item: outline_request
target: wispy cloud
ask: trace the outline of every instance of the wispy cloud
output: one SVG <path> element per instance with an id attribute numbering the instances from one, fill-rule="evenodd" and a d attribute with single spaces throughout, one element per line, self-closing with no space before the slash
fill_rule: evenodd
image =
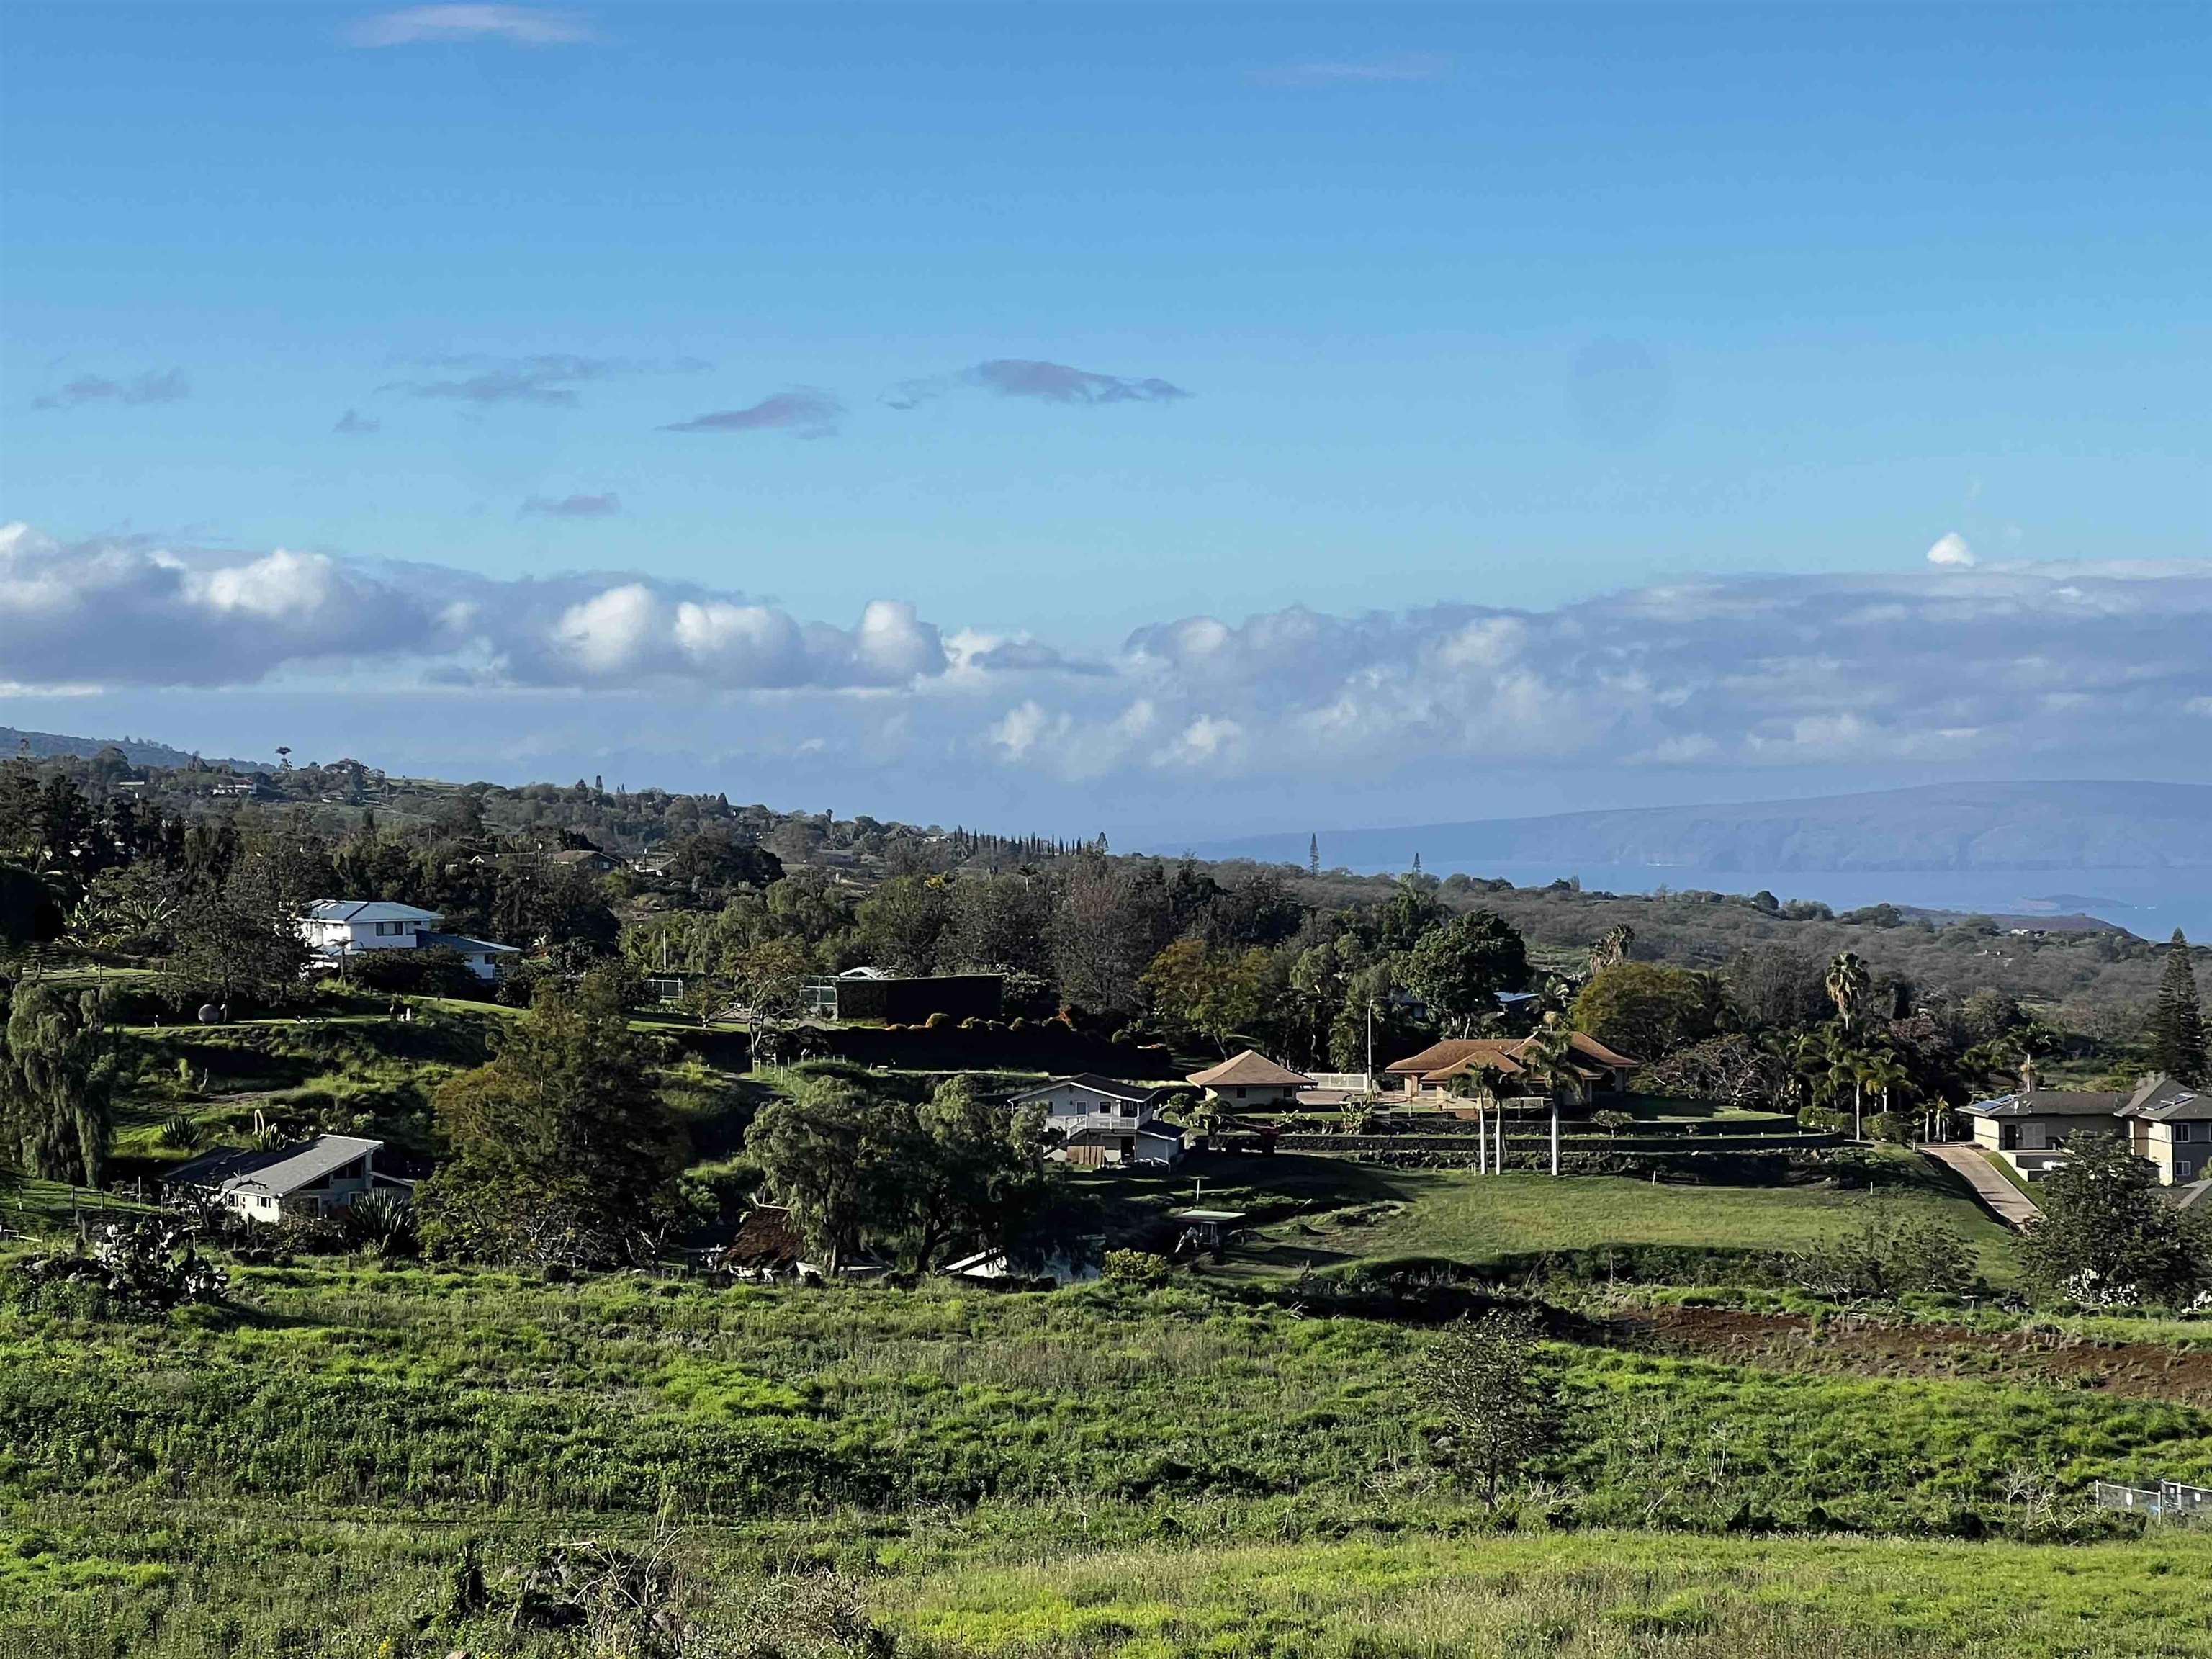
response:
<path id="1" fill-rule="evenodd" d="M 1314 87 L 1429 82 L 1444 80 L 1451 72 L 1453 61 L 1443 54 L 1403 52 L 1356 58 L 1294 62 L 1266 66 L 1251 71 L 1250 78 L 1261 84 L 1282 87 Z"/>
<path id="2" fill-rule="evenodd" d="M 131 406 L 179 402 L 190 396 L 191 385 L 181 369 L 173 368 L 164 371 L 149 371 L 120 380 L 94 374 L 80 375 L 53 392 L 34 398 L 33 407 L 42 410 L 66 410 L 93 403 L 111 402 Z"/>
<path id="3" fill-rule="evenodd" d="M 343 38 L 352 46 L 367 49 L 489 40 L 529 46 L 582 44 L 598 38 L 586 20 L 574 12 L 495 3 L 447 3 L 409 7 L 362 19 L 347 27 Z"/>
<path id="4" fill-rule="evenodd" d="M 1063 404 L 1101 404 L 1139 402 L 1164 403 L 1184 399 L 1194 394 L 1175 384 L 1158 377 L 1133 378 L 1080 369 L 1067 365 L 1039 360 L 998 359 L 981 362 L 955 374 L 904 381 L 884 393 L 882 401 L 895 409 L 911 410 L 963 386 L 987 391 L 1000 396 Z"/>
<path id="5" fill-rule="evenodd" d="M 381 422 L 374 418 L 362 416 L 356 409 L 349 407 L 334 424 L 332 429 L 334 434 L 343 435 L 366 435 L 380 431 Z"/>
<path id="6" fill-rule="evenodd" d="M 578 386 L 622 373 L 628 366 L 621 361 L 568 354 L 542 354 L 509 361 L 462 357 L 432 360 L 427 366 L 458 372 L 447 375 L 387 382 L 380 391 L 397 391 L 418 398 L 492 404 L 516 403 L 567 407 L 579 402 Z"/>
<path id="7" fill-rule="evenodd" d="M 685 421 L 663 425 L 659 430 L 690 433 L 732 433 L 782 429 L 804 437 L 828 436 L 836 431 L 837 419 L 844 413 L 842 404 L 829 392 L 807 387 L 772 394 L 747 407 L 705 412 Z"/>
<path id="8" fill-rule="evenodd" d="M 592 519 L 614 516 L 621 512 L 621 503 L 616 492 L 599 494 L 572 494 L 561 499 L 533 495 L 524 501 L 520 509 L 520 514 L 572 519 Z"/>

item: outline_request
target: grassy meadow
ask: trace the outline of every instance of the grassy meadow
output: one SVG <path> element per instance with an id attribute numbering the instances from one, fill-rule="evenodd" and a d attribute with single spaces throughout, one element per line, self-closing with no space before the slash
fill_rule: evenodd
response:
<path id="1" fill-rule="evenodd" d="M 549 1632 L 506 1631 L 441 1601 L 465 1550 L 496 1587 L 550 1539 L 660 1540 L 714 1610 L 770 1571 L 835 1570 L 908 1652 L 1043 1655 L 1557 1653 L 2191 1653 L 2211 1650 L 2172 1612 L 2201 1594 L 2212 1547 L 2095 1517 L 2083 1498 L 2090 1480 L 2212 1479 L 2212 1413 L 2169 1400 L 2118 1400 L 2006 1378 L 1884 1377 L 1715 1364 L 1584 1336 L 1549 1345 L 1564 1394 L 1560 1441 L 1498 1515 L 1455 1483 L 1410 1377 L 1428 1330 L 1194 1283 L 1007 1294 L 968 1290 L 736 1288 L 634 1274 L 549 1283 L 537 1276 L 322 1262 L 239 1273 L 234 1305 L 140 1322 L 92 1318 L 55 1293 L 0 1308 L 0 1479 L 9 1533 L 0 1558 L 0 1654 L 377 1655 L 617 1653 Z"/>

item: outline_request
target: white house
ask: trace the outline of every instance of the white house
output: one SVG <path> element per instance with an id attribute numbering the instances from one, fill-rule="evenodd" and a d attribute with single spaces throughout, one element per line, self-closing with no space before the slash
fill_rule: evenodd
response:
<path id="1" fill-rule="evenodd" d="M 327 1134 L 300 1146 L 270 1149 L 226 1149 L 206 1154 L 169 1172 L 163 1180 L 168 1188 L 191 1190 L 211 1195 L 224 1206 L 250 1219 L 274 1224 L 287 1217 L 316 1217 L 344 1210 L 366 1193 L 380 1188 L 411 1196 L 411 1183 L 375 1173 L 374 1155 L 384 1145 L 378 1140 Z"/>
<path id="2" fill-rule="evenodd" d="M 1091 1166 L 1112 1164 L 1173 1163 L 1182 1155 L 1182 1131 L 1158 1120 L 1154 1113 L 1164 1091 L 1090 1073 L 1053 1079 L 1012 1097 L 1016 1108 L 1041 1103 L 1045 1109 L 1048 1124 L 1060 1143 L 1051 1155 L 1055 1160 Z"/>
<path id="3" fill-rule="evenodd" d="M 478 979 L 497 979 L 507 961 L 520 955 L 518 947 L 439 931 L 441 914 L 394 902 L 341 899 L 321 901 L 309 907 L 299 920 L 301 933 L 325 969 L 341 969 L 348 958 L 374 950 L 442 948 L 457 951 Z"/>

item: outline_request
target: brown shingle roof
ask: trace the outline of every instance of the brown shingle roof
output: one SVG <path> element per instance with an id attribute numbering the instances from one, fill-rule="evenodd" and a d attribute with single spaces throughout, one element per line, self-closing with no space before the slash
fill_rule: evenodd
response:
<path id="1" fill-rule="evenodd" d="M 1512 1039 L 1464 1039 L 1443 1042 L 1384 1068 L 1391 1074 L 1414 1077 L 1429 1083 L 1443 1082 L 1487 1065 L 1510 1077 L 1526 1069 L 1520 1062 L 1530 1038 Z M 1642 1063 L 1632 1057 L 1623 1055 L 1582 1032 L 1571 1033 L 1571 1049 L 1586 1064 L 1577 1068 L 1593 1076 L 1589 1068 L 1632 1068 Z"/>
<path id="2" fill-rule="evenodd" d="M 1215 1066 L 1187 1078 L 1188 1082 L 1201 1087 L 1243 1086 L 1301 1088 L 1312 1086 L 1312 1079 L 1279 1065 L 1254 1049 L 1247 1049 Z"/>

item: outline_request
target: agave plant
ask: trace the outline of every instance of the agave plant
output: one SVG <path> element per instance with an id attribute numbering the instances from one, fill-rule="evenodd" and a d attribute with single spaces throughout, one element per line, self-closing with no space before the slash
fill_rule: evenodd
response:
<path id="1" fill-rule="evenodd" d="M 339 1215 L 340 1231 L 350 1247 L 372 1250 L 384 1260 L 410 1259 L 420 1252 L 419 1224 L 412 1205 L 397 1192 L 380 1188 L 363 1194 Z"/>
<path id="2" fill-rule="evenodd" d="M 158 1133 L 159 1143 L 167 1149 L 188 1152 L 197 1146 L 199 1139 L 199 1127 L 185 1113 L 173 1113 L 167 1116 L 161 1125 Z"/>

